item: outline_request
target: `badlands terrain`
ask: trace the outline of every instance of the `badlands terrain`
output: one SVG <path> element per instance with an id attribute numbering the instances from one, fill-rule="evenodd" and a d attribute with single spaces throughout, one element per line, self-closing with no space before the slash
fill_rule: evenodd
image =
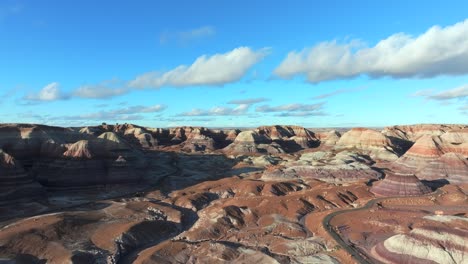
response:
<path id="1" fill-rule="evenodd" d="M 395 126 L 378 129 L 358 128 L 334 130 L 317 130 L 294 126 L 267 126 L 250 129 L 211 129 L 200 127 L 182 127 L 167 129 L 141 127 L 129 124 L 71 128 L 24 124 L 0 124 L 0 263 L 444 263 L 468 263 L 468 125 L 425 125 Z"/>

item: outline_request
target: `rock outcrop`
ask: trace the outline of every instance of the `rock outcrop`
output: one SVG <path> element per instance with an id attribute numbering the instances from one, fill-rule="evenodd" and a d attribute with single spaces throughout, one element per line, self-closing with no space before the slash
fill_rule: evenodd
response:
<path id="1" fill-rule="evenodd" d="M 25 124 L 6 124 L 4 125 L 0 125 L 0 147 L 18 160 L 19 160 L 26 166 L 31 166 L 33 161 L 41 157 L 41 154 L 46 154 L 43 149 L 48 147 L 43 144 L 54 144 L 57 146 L 73 143 L 79 140 L 89 138 L 89 135 L 80 133 L 68 128 L 55 127 L 39 125 Z"/>
<path id="2" fill-rule="evenodd" d="M 446 228 L 427 225 L 414 229 L 408 234 L 401 234 L 395 235 L 376 245 L 372 250 L 373 256 L 378 260 L 384 263 L 465 263 L 468 257 L 468 249 L 466 243 L 466 237 L 468 237 L 468 230 L 456 228 L 456 229 L 445 227 Z"/>
<path id="3" fill-rule="evenodd" d="M 239 133 L 233 143 L 232 143 L 222 150 L 225 152 L 231 154 L 254 153 L 267 153 L 271 154 L 284 153 L 284 151 L 278 143 L 272 142 L 272 140 L 265 135 L 259 133 L 255 131 L 244 131 Z"/>
<path id="4" fill-rule="evenodd" d="M 8 203 L 16 199 L 31 200 L 35 198 L 44 194 L 42 187 L 38 183 L 34 181 L 30 174 L 26 172 L 20 162 L 10 155 L 6 153 L 0 148 L 0 205 L 4 202 Z"/>
<path id="5" fill-rule="evenodd" d="M 336 145 L 339 140 L 341 136 L 341 135 L 338 131 L 334 130 L 330 130 L 332 131 L 326 132 L 316 133 L 316 134 L 320 141 L 320 145 L 327 146 L 332 146 Z"/>
<path id="6" fill-rule="evenodd" d="M 68 150 L 64 152 L 62 157 L 50 160 L 51 159 L 41 160 L 33 169 L 37 175 L 37 180 L 42 184 L 48 187 L 60 188 L 75 187 L 81 187 L 102 184 L 112 184 L 132 182 L 137 182 L 141 180 L 143 171 L 145 167 L 145 160 L 141 153 L 133 149 L 122 140 L 114 132 L 106 132 L 97 138 L 92 140 L 81 140 L 69 146 Z"/>
<path id="7" fill-rule="evenodd" d="M 355 149 L 363 154 L 367 154 L 374 159 L 378 160 L 382 160 L 391 161 L 396 160 L 398 156 L 396 148 L 388 137 L 377 131 L 369 129 L 363 128 L 354 128 L 349 131 L 343 134 L 339 140 L 336 144 L 336 149 Z"/>
<path id="8" fill-rule="evenodd" d="M 414 142 L 424 135 L 435 136 L 439 136 L 447 132 L 457 130 L 464 130 L 468 129 L 468 125 L 457 125 L 435 124 L 421 124 L 419 125 L 413 125 L 393 126 L 384 128 L 382 133 L 389 137 L 397 138 L 408 141 Z"/>
<path id="9" fill-rule="evenodd" d="M 183 143 L 183 149 L 191 152 L 202 151 L 211 151 L 215 149 L 216 149 L 216 145 L 217 145 L 215 141 L 211 136 L 210 138 L 211 131 L 208 130 L 204 128 L 190 128 L 190 130 L 186 132 L 186 139 Z"/>
<path id="10" fill-rule="evenodd" d="M 319 140 L 315 136 L 313 132 L 309 130 L 299 126 L 281 126 L 278 125 L 274 126 L 266 126 L 258 127 L 256 130 L 259 134 L 264 135 L 276 142 L 291 150 L 291 151 L 295 151 L 299 148 L 306 148 L 315 147 L 319 145 Z"/>
<path id="11" fill-rule="evenodd" d="M 298 161 L 291 164 L 287 164 L 284 168 L 271 169 L 264 172 L 262 179 L 274 180 L 307 179 L 318 179 L 327 182 L 351 182 L 361 180 L 365 180 L 378 179 L 381 175 L 381 173 L 371 168 L 372 161 L 367 159 L 365 157 L 345 151 L 344 151 L 334 155 L 328 152 L 315 152 L 303 154 Z M 294 165 L 296 163 L 299 165 Z"/>
<path id="12" fill-rule="evenodd" d="M 462 154 L 450 152 L 445 154 L 444 154 L 437 159 L 433 161 L 428 162 L 424 167 L 416 172 L 418 178 L 431 181 L 440 181 L 445 180 L 451 183 L 457 184 L 464 183 L 468 183 L 468 162 L 466 158 L 464 158 Z"/>
<path id="13" fill-rule="evenodd" d="M 377 195 L 382 196 L 413 196 L 422 195 L 431 192 L 431 189 L 423 184 L 414 174 L 406 174 L 391 172 L 387 172 L 387 173 L 384 179 L 378 182 L 375 182 L 371 189 L 371 192 Z"/>
<path id="14" fill-rule="evenodd" d="M 440 136 L 422 135 L 406 153 L 392 164 L 392 169 L 399 172 L 416 174 L 420 179 L 431 180 L 446 180 L 450 182 L 458 183 L 463 182 L 466 178 L 468 168 L 466 158 L 467 141 L 465 141 L 463 134 L 458 132 L 449 132 Z"/>

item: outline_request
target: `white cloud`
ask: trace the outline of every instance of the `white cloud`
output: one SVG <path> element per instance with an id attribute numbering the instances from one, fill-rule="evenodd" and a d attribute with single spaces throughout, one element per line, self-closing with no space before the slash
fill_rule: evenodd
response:
<path id="1" fill-rule="evenodd" d="M 252 98 L 244 99 L 232 100 L 227 103 L 230 104 L 248 104 L 248 105 L 257 103 L 262 102 L 270 100 L 266 98 L 261 97 L 263 98 Z"/>
<path id="2" fill-rule="evenodd" d="M 211 56 L 203 55 L 196 59 L 190 66 L 182 65 L 177 67 L 172 70 L 160 73 L 154 72 L 150 72 L 139 75 L 133 80 L 126 82 L 114 79 L 104 81 L 97 84 L 85 85 L 79 87 L 67 95 L 61 94 L 57 83 L 51 83 L 38 94 L 30 94 L 24 99 L 33 100 L 49 101 L 73 97 L 97 99 L 110 98 L 128 93 L 135 89 L 152 88 L 159 88 L 163 86 L 185 87 L 201 85 L 218 86 L 237 81 L 244 77 L 251 67 L 265 57 L 268 53 L 268 49 L 266 48 L 255 51 L 247 47 L 240 47 L 223 54 L 216 54 Z M 254 98 L 254 100 L 265 100 L 258 98 Z"/>
<path id="3" fill-rule="evenodd" d="M 181 87 L 203 85 L 217 86 L 222 85 L 240 80 L 252 66 L 264 58 L 268 54 L 268 49 L 263 49 L 255 51 L 247 47 L 240 47 L 223 54 L 217 54 L 210 56 L 204 55 L 196 59 L 193 64 L 189 66 L 183 65 L 177 67 L 170 71 L 161 73 L 155 72 L 149 72 L 136 77 L 136 78 L 128 83 L 129 87 L 136 88 L 159 88 L 163 86 L 170 86 Z"/>
<path id="4" fill-rule="evenodd" d="M 124 94 L 130 91 L 126 88 L 111 88 L 107 86 L 107 85 L 103 83 L 104 84 L 92 85 L 85 85 L 78 88 L 73 92 L 73 95 L 77 97 L 86 98 L 108 98 Z"/>
<path id="5" fill-rule="evenodd" d="M 227 103 L 237 105 L 236 107 L 221 107 L 217 106 L 207 110 L 195 108 L 190 111 L 179 114 L 179 116 L 233 116 L 246 115 L 252 105 L 261 102 L 269 100 L 265 98 L 250 98 L 248 99 L 232 100 Z"/>
<path id="6" fill-rule="evenodd" d="M 468 97 L 468 85 L 462 85 L 462 86 L 451 89 L 446 90 L 435 94 L 433 90 L 420 90 L 413 94 L 413 96 L 419 96 L 427 98 L 425 99 L 438 100 L 444 100 L 459 99 L 463 99 Z"/>
<path id="7" fill-rule="evenodd" d="M 311 104 L 286 104 L 277 106 L 273 106 L 263 105 L 256 108 L 256 112 L 261 112 L 265 113 L 274 112 L 310 112 L 314 111 L 321 110 L 324 104 L 322 101 L 321 103 Z"/>
<path id="8" fill-rule="evenodd" d="M 373 78 L 385 77 L 400 78 L 427 78 L 442 75 L 457 75 L 468 74 L 468 20 L 446 27 L 434 26 L 421 35 L 415 37 L 404 33 L 397 33 L 382 40 L 372 47 L 366 47 L 362 42 L 355 40 L 345 44 L 339 44 L 335 41 L 320 43 L 316 46 L 299 51 L 292 51 L 274 71 L 275 75 L 285 78 L 291 78 L 298 75 L 305 75 L 308 81 L 315 83 L 328 80 L 352 78 L 361 75 L 367 75 Z"/>
<path id="9" fill-rule="evenodd" d="M 468 85 L 464 85 L 459 87 L 441 92 L 433 95 L 427 96 L 431 99 L 438 100 L 446 100 L 455 99 L 459 98 L 459 99 L 468 97 Z"/>
<path id="10" fill-rule="evenodd" d="M 28 100 L 37 101 L 52 101 L 59 100 L 68 99 L 68 96 L 64 95 L 60 90 L 60 86 L 58 82 L 54 82 L 49 84 L 44 87 L 37 93 L 33 93 L 25 96 L 24 99 Z"/>

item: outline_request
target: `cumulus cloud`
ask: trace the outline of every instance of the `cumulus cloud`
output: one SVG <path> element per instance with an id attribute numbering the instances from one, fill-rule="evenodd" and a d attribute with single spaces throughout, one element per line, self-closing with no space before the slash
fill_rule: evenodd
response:
<path id="1" fill-rule="evenodd" d="M 419 96 L 427 98 L 425 99 L 444 101 L 444 100 L 459 99 L 463 99 L 468 98 L 468 85 L 463 85 L 458 87 L 440 92 L 435 94 L 434 90 L 420 90 L 413 94 L 413 96 Z"/>
<path id="2" fill-rule="evenodd" d="M 236 104 L 240 105 L 241 104 L 245 104 L 249 105 L 266 101 L 270 100 L 266 98 L 261 97 L 263 98 L 252 98 L 244 99 L 232 100 L 227 103 L 230 104 Z"/>
<path id="3" fill-rule="evenodd" d="M 37 93 L 32 93 L 28 95 L 25 96 L 24 99 L 34 101 L 52 101 L 59 100 L 68 99 L 68 96 L 62 93 L 60 89 L 60 86 L 58 82 L 54 82 L 49 84 L 44 87 Z"/>
<path id="4" fill-rule="evenodd" d="M 196 59 L 190 66 L 182 65 L 166 72 L 149 72 L 138 76 L 127 84 L 132 88 L 158 88 L 165 86 L 183 87 L 201 85 L 218 86 L 237 81 L 241 79 L 247 73 L 250 68 L 264 58 L 268 53 L 268 49 L 262 49 L 255 51 L 247 47 L 240 47 L 226 53 L 221 54 L 217 54 L 210 56 L 204 55 Z"/>
<path id="5" fill-rule="evenodd" d="M 313 47 L 298 51 L 291 51 L 278 67 L 274 70 L 274 74 L 282 78 L 290 78 L 304 74 L 309 82 L 316 83 L 328 80 L 352 78 L 361 75 L 367 75 L 373 78 L 385 77 L 400 78 L 427 78 L 442 75 L 457 75 L 468 74 L 468 19 L 447 27 L 433 26 L 424 33 L 418 36 L 413 36 L 403 33 L 398 33 L 380 41 L 373 47 L 366 46 L 363 42 L 356 40 L 341 45 L 335 41 L 320 43 Z"/>
<path id="6" fill-rule="evenodd" d="M 276 106 L 263 105 L 256 108 L 256 112 L 268 113 L 273 112 L 310 112 L 320 110 L 323 108 L 324 103 L 322 101 L 321 103 L 311 104 L 287 104 Z"/>
<path id="7" fill-rule="evenodd" d="M 125 87 L 123 88 L 110 88 L 111 84 L 109 83 L 113 81 L 106 81 L 96 85 L 84 85 L 76 89 L 72 94 L 77 97 L 84 98 L 108 98 L 116 96 L 125 94 L 125 93 L 129 92 L 129 89 Z"/>
<path id="8" fill-rule="evenodd" d="M 125 94 L 135 90 L 147 88 L 159 88 L 164 86 L 183 87 L 202 85 L 211 86 L 221 86 L 228 83 L 235 82 L 244 77 L 251 67 L 268 55 L 268 49 L 253 50 L 247 47 L 239 47 L 223 54 L 205 55 L 198 57 L 190 66 L 181 65 L 167 72 L 150 72 L 139 75 L 134 79 L 127 82 L 113 79 L 96 84 L 83 85 L 68 94 L 61 93 L 58 82 L 51 83 L 35 94 L 29 94 L 23 98 L 30 101 L 49 101 L 73 98 L 100 99 L 109 98 Z M 258 97 L 253 100 L 263 100 Z"/>

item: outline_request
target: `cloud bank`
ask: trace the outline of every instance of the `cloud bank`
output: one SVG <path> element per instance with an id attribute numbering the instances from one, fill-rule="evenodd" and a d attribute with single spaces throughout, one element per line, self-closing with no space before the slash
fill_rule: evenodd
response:
<path id="1" fill-rule="evenodd" d="M 299 51 L 291 51 L 274 71 L 275 75 L 287 79 L 304 75 L 309 82 L 314 83 L 330 80 L 353 78 L 362 75 L 366 75 L 372 78 L 388 77 L 395 78 L 427 78 L 442 75 L 457 75 L 468 74 L 468 19 L 447 27 L 433 26 L 424 33 L 418 36 L 413 36 L 403 33 L 398 33 L 380 41 L 374 47 L 367 47 L 363 42 L 356 40 L 343 44 L 333 41 L 320 43 L 315 46 Z"/>
<path id="2" fill-rule="evenodd" d="M 220 86 L 237 81 L 244 77 L 251 68 L 269 54 L 269 50 L 265 48 L 258 50 L 253 50 L 248 47 L 239 47 L 223 54 L 205 55 L 198 57 L 190 66 L 181 65 L 167 72 L 150 72 L 142 74 L 130 81 L 124 82 L 117 80 L 108 80 L 97 84 L 85 85 L 79 87 L 68 94 L 62 93 L 58 82 L 50 83 L 39 92 L 27 95 L 23 99 L 37 101 L 50 101 L 67 99 L 72 98 L 85 98 L 100 99 L 109 98 L 125 94 L 134 90 L 138 90 L 148 88 L 160 88 L 164 86 L 180 87 L 201 86 Z"/>
<path id="3" fill-rule="evenodd" d="M 240 47 L 226 53 L 209 56 L 205 55 L 198 57 L 190 66 L 182 65 L 166 72 L 149 72 L 138 76 L 127 84 L 132 88 L 159 88 L 163 86 L 184 87 L 201 85 L 212 86 L 220 86 L 240 80 L 247 73 L 250 68 L 264 58 L 268 53 L 268 49 L 262 49 L 255 51 L 247 47 Z"/>

